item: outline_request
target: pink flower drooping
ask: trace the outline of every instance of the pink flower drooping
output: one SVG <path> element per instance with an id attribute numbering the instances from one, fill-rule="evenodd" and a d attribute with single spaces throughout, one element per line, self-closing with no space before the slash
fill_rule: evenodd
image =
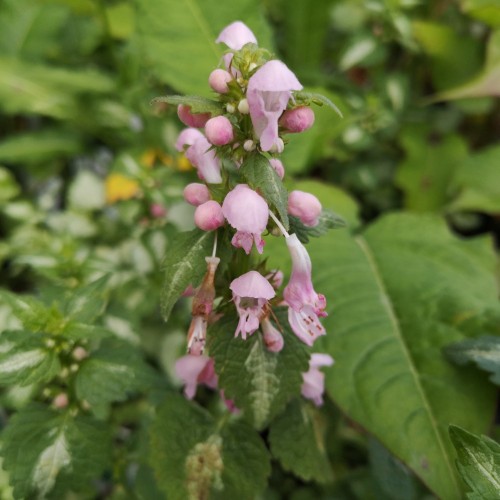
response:
<path id="1" fill-rule="evenodd" d="M 235 50 L 239 50 L 248 43 L 252 43 L 257 44 L 257 41 L 252 31 L 241 21 L 236 21 L 223 29 L 216 40 L 216 43 L 223 43 L 231 49 Z"/>
<path id="2" fill-rule="evenodd" d="M 263 250 L 264 242 L 261 236 L 267 225 L 269 214 L 269 209 L 265 200 L 256 192 L 251 189 L 245 184 L 239 184 L 231 191 L 226 196 L 222 206 L 223 214 L 231 226 L 237 230 L 232 240 L 232 244 L 238 248 L 243 248 L 248 255 L 254 242 L 260 254 Z"/>
<path id="3" fill-rule="evenodd" d="M 324 296 L 315 292 L 312 284 L 311 273 L 312 267 L 310 258 L 304 246 L 298 239 L 296 235 L 292 234 L 286 240 L 292 259 L 292 272 L 289 282 L 284 290 L 284 298 L 289 306 L 288 316 L 290 325 L 295 334 L 307 345 L 312 346 L 317 337 L 327 334 L 318 317 L 326 316 L 328 314 L 324 310 L 326 306 L 326 300 Z"/>
<path id="4" fill-rule="evenodd" d="M 198 174 L 200 178 L 210 184 L 218 184 L 222 182 L 220 161 L 213 150 L 209 150 L 212 146 L 203 135 L 196 139 L 186 152 L 186 156 L 191 163 L 198 169 Z"/>
<path id="5" fill-rule="evenodd" d="M 292 95 L 291 90 L 301 90 L 302 86 L 295 76 L 282 61 L 272 60 L 266 63 L 249 79 L 247 95 L 251 118 L 256 134 L 260 140 L 261 147 L 263 151 L 275 150 L 280 153 L 283 148 L 283 143 L 278 134 L 278 120 L 287 106 L 288 102 Z"/>
<path id="6" fill-rule="evenodd" d="M 233 299 L 239 315 L 239 321 L 235 334 L 236 338 L 240 332 L 243 339 L 255 332 L 259 327 L 260 320 L 266 315 L 266 306 L 268 301 L 275 296 L 275 291 L 266 278 L 256 271 L 249 271 L 231 282 L 230 288 L 233 293 Z"/>
<path id="7" fill-rule="evenodd" d="M 289 193 L 288 204 L 288 213 L 299 218 L 304 225 L 311 227 L 316 226 L 323 207 L 317 197 L 310 193 L 304 192 L 305 191 L 294 190 Z"/>
<path id="8" fill-rule="evenodd" d="M 179 135 L 175 144 L 176 151 L 183 152 L 186 146 L 192 146 L 197 139 L 204 137 L 201 131 L 195 128 L 187 128 L 182 130 Z"/>
<path id="9" fill-rule="evenodd" d="M 175 367 L 175 374 L 185 383 L 184 392 L 186 398 L 191 399 L 195 396 L 197 387 L 198 384 L 202 384 L 214 389 L 217 387 L 217 376 L 214 369 L 214 363 L 212 359 L 204 355 L 194 355 L 188 354 L 176 360 Z"/>
<path id="10" fill-rule="evenodd" d="M 316 406 L 321 406 L 323 402 L 324 384 L 325 376 L 319 369 L 320 367 L 327 366 L 332 366 L 334 362 L 333 358 L 327 354 L 315 353 L 310 356 L 311 357 L 308 371 L 302 374 L 303 378 L 303 383 L 301 389 L 302 396 L 313 401 Z"/>

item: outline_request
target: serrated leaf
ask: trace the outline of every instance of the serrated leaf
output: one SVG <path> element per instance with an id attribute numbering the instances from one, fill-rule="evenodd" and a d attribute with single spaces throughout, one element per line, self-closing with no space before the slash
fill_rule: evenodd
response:
<path id="1" fill-rule="evenodd" d="M 346 222 L 340 215 L 328 210 L 323 210 L 319 216 L 317 225 L 313 227 L 307 226 L 302 223 L 299 218 L 293 216 L 289 216 L 290 226 L 290 232 L 296 234 L 299 240 L 303 243 L 309 243 L 309 237 L 319 237 L 327 233 L 331 229 L 346 227 Z"/>
<path id="2" fill-rule="evenodd" d="M 165 279 L 161 295 L 161 304 L 162 314 L 165 321 L 167 320 L 174 304 L 190 283 L 194 288 L 198 286 L 206 271 L 205 257 L 211 256 L 214 234 L 196 229 L 194 231 L 179 234 L 172 245 L 168 247 L 166 256 L 162 267 L 165 274 Z"/>
<path id="3" fill-rule="evenodd" d="M 455 425 L 450 425 L 449 429 L 450 437 L 456 450 L 458 457 L 456 465 L 463 479 L 472 491 L 466 494 L 468 499 L 475 500 L 486 500 L 497 498 L 500 494 L 500 445 L 496 442 L 485 436 L 479 437 Z"/>
<path id="4" fill-rule="evenodd" d="M 110 441 L 110 431 L 101 424 L 85 417 L 53 411 L 39 404 L 32 404 L 12 418 L 2 435 L 2 453 L 5 468 L 10 474 L 10 481 L 14 489 L 15 498 L 45 498 L 60 480 L 68 481 L 72 489 L 89 485 L 91 480 L 96 480 L 109 459 Z"/>
<path id="5" fill-rule="evenodd" d="M 442 347 L 467 336 L 473 336 L 499 321 L 500 313 L 494 276 L 495 260 L 490 240 L 484 239 L 464 241 L 453 236 L 439 217 L 393 214 L 381 218 L 361 236 L 353 237 L 345 230 L 327 234 L 322 240 L 312 240 L 308 247 L 312 259 L 316 290 L 327 297 L 330 315 L 323 321 L 328 333 L 321 340 L 327 352 L 336 359 L 335 365 L 327 374 L 326 388 L 331 396 L 348 416 L 357 421 L 414 471 L 437 495 L 445 499 L 460 498 L 460 486 L 454 470 L 451 444 L 445 430 L 450 420 L 482 433 L 489 426 L 494 404 L 494 387 L 484 383 L 484 374 L 461 371 L 451 366 L 441 354 Z"/>
<path id="6" fill-rule="evenodd" d="M 150 443 L 149 459 L 159 486 L 172 500 L 179 500 L 205 498 L 232 498 L 253 499 L 265 486 L 265 481 L 270 472 L 269 455 L 259 435 L 252 429 L 241 423 L 218 424 L 208 412 L 179 396 L 171 393 L 159 410 L 155 421 L 151 426 L 149 435 Z"/>
<path id="7" fill-rule="evenodd" d="M 125 401 L 130 395 L 146 389 L 150 386 L 154 376 L 152 370 L 142 359 L 136 349 L 132 346 L 114 341 L 105 341 L 101 347 L 82 363 L 75 381 L 75 388 L 78 399 L 87 401 L 94 414 L 99 418 L 106 417 L 110 403 Z"/>
<path id="8" fill-rule="evenodd" d="M 237 407 L 245 411 L 245 415 L 257 429 L 261 428 L 283 409 L 291 398 L 299 394 L 302 383 L 302 373 L 308 370 L 308 354 L 304 346 L 291 331 L 288 326 L 286 315 L 283 311 L 277 311 L 283 331 L 285 344 L 283 350 L 277 354 L 268 351 L 263 341 L 262 335 L 259 330 L 245 340 L 233 337 L 237 321 L 234 317 L 223 318 L 210 328 L 208 334 L 210 355 L 214 358 L 216 371 L 219 376 L 219 385 L 225 392 L 225 396 L 234 401 Z"/>
<path id="9" fill-rule="evenodd" d="M 495 384 L 500 385 L 500 337 L 487 336 L 483 336 L 475 339 L 469 339 L 462 342 L 452 344 L 444 348 L 445 355 L 456 364 L 463 365 L 473 362 L 479 367 L 492 373 L 490 380 Z"/>
<path id="10" fill-rule="evenodd" d="M 67 316 L 73 321 L 90 324 L 98 318 L 105 308 L 107 300 L 107 286 L 110 276 L 106 275 L 88 284 L 70 292 L 69 296 L 64 308 L 65 316 Z"/>
<path id="11" fill-rule="evenodd" d="M 288 207 L 288 193 L 281 180 L 274 169 L 270 164 L 267 158 L 258 153 L 254 153 L 247 158 L 241 166 L 239 170 L 240 174 L 246 179 L 249 186 L 254 189 L 259 191 L 269 204 L 271 209 L 274 207 L 277 211 L 283 225 L 288 229 L 289 225 L 287 209 Z"/>
<path id="12" fill-rule="evenodd" d="M 162 102 L 174 105 L 178 105 L 182 104 L 190 106 L 192 113 L 209 113 L 215 116 L 222 114 L 224 111 L 223 104 L 215 100 L 197 96 L 183 96 L 174 95 L 170 96 L 165 96 L 154 98 L 151 103 Z"/>
<path id="13" fill-rule="evenodd" d="M 298 92 L 294 92 L 294 97 L 300 102 L 308 105 L 315 104 L 321 106 L 326 105 L 324 106 L 330 107 L 334 111 L 343 119 L 343 115 L 339 108 L 327 97 L 319 93 L 301 91 Z"/>
<path id="14" fill-rule="evenodd" d="M 326 430 L 326 423 L 323 415 L 308 403 L 295 399 L 286 408 L 272 423 L 270 427 L 269 440 L 273 456 L 280 461 L 284 469 L 293 473 L 306 481 L 314 480 L 321 482 L 332 480 L 332 472 L 328 459 L 324 439 L 324 434 Z"/>

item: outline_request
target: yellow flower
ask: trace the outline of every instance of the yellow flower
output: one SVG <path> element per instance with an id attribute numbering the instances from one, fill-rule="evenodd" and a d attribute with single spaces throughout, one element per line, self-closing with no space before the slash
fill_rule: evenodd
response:
<path id="1" fill-rule="evenodd" d="M 182 154 L 178 156 L 177 161 L 177 167 L 179 171 L 187 171 L 192 169 L 193 168 L 191 164 L 184 154 Z"/>
<path id="2" fill-rule="evenodd" d="M 108 204 L 112 204 L 118 201 L 132 199 L 139 191 L 139 184 L 135 181 L 117 173 L 108 175 L 105 182 L 106 200 Z"/>

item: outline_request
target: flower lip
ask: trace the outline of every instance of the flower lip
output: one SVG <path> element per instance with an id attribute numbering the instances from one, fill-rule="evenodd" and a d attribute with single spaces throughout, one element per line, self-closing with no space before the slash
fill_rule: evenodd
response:
<path id="1" fill-rule="evenodd" d="M 253 74 L 249 81 L 249 91 L 254 90 L 265 92 L 269 91 L 270 92 L 294 91 L 301 90 L 303 87 L 293 72 L 282 62 L 278 60 L 270 60 L 258 69 L 254 75 Z"/>
<path id="2" fill-rule="evenodd" d="M 195 128 L 187 128 L 181 131 L 179 135 L 175 144 L 176 151 L 182 152 L 185 146 L 192 146 L 197 139 L 204 137 L 201 131 Z"/>
<path id="3" fill-rule="evenodd" d="M 231 282 L 230 287 L 231 291 L 236 295 L 240 297 L 246 297 L 256 299 L 262 299 L 269 300 L 273 298 L 276 294 L 274 289 L 267 279 L 258 272 L 252 270 L 242 275 Z"/>
<path id="4" fill-rule="evenodd" d="M 251 30 L 241 21 L 235 21 L 223 29 L 216 40 L 216 43 L 223 43 L 231 49 L 235 50 L 239 50 L 248 43 L 252 43 L 257 44 L 257 39 Z"/>

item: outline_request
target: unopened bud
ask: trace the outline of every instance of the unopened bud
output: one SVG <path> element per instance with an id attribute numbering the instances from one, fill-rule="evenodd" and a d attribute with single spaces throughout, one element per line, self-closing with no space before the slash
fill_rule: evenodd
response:
<path id="1" fill-rule="evenodd" d="M 162 205 L 158 203 L 154 203 L 150 205 L 150 213 L 153 218 L 163 218 L 166 216 L 167 212 L 166 208 Z"/>
<path id="2" fill-rule="evenodd" d="M 261 322 L 261 326 L 264 334 L 263 339 L 266 346 L 269 351 L 275 353 L 280 352 L 283 348 L 284 344 L 284 340 L 282 335 L 272 324 L 268 318 L 264 318 Z"/>
<path id="3" fill-rule="evenodd" d="M 318 219 L 321 213 L 322 209 L 321 203 L 319 201 L 314 195 L 306 192 L 296 190 L 289 193 L 288 202 L 288 213 L 299 218 L 304 225 L 312 227 L 318 225 Z"/>
<path id="4" fill-rule="evenodd" d="M 243 147 L 245 151 L 250 152 L 254 150 L 255 150 L 256 146 L 253 140 L 249 139 L 244 142 Z"/>
<path id="5" fill-rule="evenodd" d="M 179 118 L 183 123 L 189 127 L 200 128 L 204 127 L 207 121 L 210 119 L 211 115 L 210 113 L 197 113 L 195 114 L 191 113 L 191 106 L 180 104 L 177 109 L 177 113 Z"/>
<path id="6" fill-rule="evenodd" d="M 211 144 L 218 146 L 222 146 L 228 144 L 233 141 L 234 137 L 233 128 L 231 122 L 224 116 L 218 116 L 208 120 L 205 126 L 205 133 L 208 140 Z"/>
<path id="7" fill-rule="evenodd" d="M 205 231 L 210 231 L 218 228 L 225 224 L 225 220 L 221 205 L 212 199 L 196 207 L 194 218 L 196 226 Z"/>
<path id="8" fill-rule="evenodd" d="M 246 97 L 239 102 L 238 107 L 239 112 L 243 114 L 249 114 L 249 105 Z"/>
<path id="9" fill-rule="evenodd" d="M 77 364 L 71 364 L 69 368 L 71 372 L 76 373 L 74 372 L 78 371 L 79 367 Z"/>
<path id="10" fill-rule="evenodd" d="M 78 346 L 73 350 L 72 355 L 72 356 L 75 360 L 80 361 L 82 361 L 84 359 L 88 356 L 88 354 L 87 350 L 80 346 Z"/>
<path id="11" fill-rule="evenodd" d="M 211 88 L 216 92 L 220 94 L 224 94 L 228 92 L 228 88 L 227 83 L 233 79 L 232 75 L 228 72 L 222 69 L 216 69 L 210 74 L 208 82 Z"/>
<path id="12" fill-rule="evenodd" d="M 198 206 L 210 200 L 210 192 L 205 184 L 197 183 L 190 183 L 185 187 L 183 192 L 184 198 L 186 202 L 194 206 Z"/>
<path id="13" fill-rule="evenodd" d="M 284 177 L 285 172 L 284 167 L 282 162 L 278 159 L 273 158 L 269 160 L 269 162 L 280 178 L 281 179 L 285 178 Z"/>
<path id="14" fill-rule="evenodd" d="M 46 338 L 45 344 L 47 348 L 53 348 L 55 345 L 56 344 L 54 339 L 50 338 L 48 338 L 47 340 Z"/>
<path id="15" fill-rule="evenodd" d="M 228 113 L 232 114 L 234 113 L 236 109 L 234 105 L 230 103 L 229 102 L 226 106 L 226 109 Z"/>
<path id="16" fill-rule="evenodd" d="M 68 405 L 68 401 L 69 403 L 68 397 L 66 393 L 60 393 L 54 398 L 53 403 L 54 407 L 59 409 L 66 408 Z"/>
<path id="17" fill-rule="evenodd" d="M 289 132 L 298 133 L 302 132 L 310 128 L 314 124 L 315 116 L 313 111 L 310 107 L 302 106 L 290 110 L 286 110 L 281 117 L 279 123 L 283 127 Z"/>

